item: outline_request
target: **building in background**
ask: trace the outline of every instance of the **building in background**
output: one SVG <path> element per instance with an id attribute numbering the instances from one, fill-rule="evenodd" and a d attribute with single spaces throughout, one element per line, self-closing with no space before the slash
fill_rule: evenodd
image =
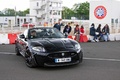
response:
<path id="1" fill-rule="evenodd" d="M 28 14 L 25 16 L 15 16 L 17 17 L 13 16 L 1 16 L 0 19 L 0 25 L 7 26 L 15 26 L 15 22 L 17 26 L 21 26 L 23 23 L 28 22 L 35 24 L 37 26 L 53 26 L 54 23 L 58 21 L 58 19 L 61 19 L 62 17 L 62 0 L 30 0 L 30 14 Z M 71 18 L 71 20 L 65 20 L 67 19 L 61 20 L 66 24 L 70 22 L 74 22 L 74 24 L 84 25 L 86 32 L 86 34 L 89 34 L 89 28 L 91 24 L 91 23 L 95 23 L 95 27 L 97 28 L 98 24 L 102 24 L 102 26 L 103 28 L 105 24 L 108 24 L 110 28 L 111 33 L 120 33 L 120 9 L 118 9 L 120 4 L 120 1 L 114 0 L 93 0 L 95 1 L 90 1 L 90 10 L 89 19 L 91 20 L 75 20 L 75 18 Z"/>
<path id="2" fill-rule="evenodd" d="M 44 25 L 45 24 L 52 25 L 56 22 L 58 21 L 58 18 L 59 20 L 62 16 L 62 0 L 30 0 L 30 15 L 28 16 L 35 16 L 37 25 Z"/>
<path id="3" fill-rule="evenodd" d="M 24 23 L 28 22 L 32 24 L 35 24 L 35 17 L 31 17 L 23 16 L 15 16 L 17 17 L 13 16 L 0 16 L 0 25 L 6 27 L 4 26 L 9 27 L 13 26 L 11 27 L 15 26 L 18 27 L 23 25 Z"/>
<path id="4" fill-rule="evenodd" d="M 31 17 L 23 16 L 15 16 L 17 17 L 13 16 L 0 16 L 0 25 L 5 27 L 9 27 L 13 26 L 11 27 L 16 26 L 17 27 L 18 25 L 18 27 L 23 25 L 24 23 L 28 22 L 34 24 L 35 24 L 35 17 Z"/>

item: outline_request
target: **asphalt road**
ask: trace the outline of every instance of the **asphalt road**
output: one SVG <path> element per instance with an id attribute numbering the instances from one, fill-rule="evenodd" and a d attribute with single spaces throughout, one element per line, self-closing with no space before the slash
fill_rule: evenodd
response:
<path id="1" fill-rule="evenodd" d="M 25 65 L 24 58 L 23 58 L 20 56 L 16 56 L 15 53 L 14 49 L 14 45 L 0 45 L 0 80 L 120 80 L 120 42 L 100 42 L 96 43 L 81 43 L 82 49 L 83 47 L 84 54 L 84 58 L 83 63 L 78 65 L 72 66 L 63 67 L 47 68 L 39 67 L 41 68 L 29 68 Z"/>

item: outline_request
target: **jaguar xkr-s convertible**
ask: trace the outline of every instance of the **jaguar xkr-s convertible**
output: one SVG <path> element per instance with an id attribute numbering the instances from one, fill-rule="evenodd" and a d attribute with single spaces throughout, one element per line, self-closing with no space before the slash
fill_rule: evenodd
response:
<path id="1" fill-rule="evenodd" d="M 25 30 L 21 35 L 20 33 L 15 41 L 15 47 L 16 55 L 22 55 L 25 59 L 26 64 L 27 66 L 33 68 L 31 67 L 44 66 L 50 67 L 61 66 L 65 66 L 78 64 L 82 62 L 83 58 L 83 53 L 80 45 L 77 41 L 67 38 L 65 38 L 64 34 L 60 32 L 60 31 L 55 28 L 49 27 L 40 27 L 36 28 L 32 28 Z"/>

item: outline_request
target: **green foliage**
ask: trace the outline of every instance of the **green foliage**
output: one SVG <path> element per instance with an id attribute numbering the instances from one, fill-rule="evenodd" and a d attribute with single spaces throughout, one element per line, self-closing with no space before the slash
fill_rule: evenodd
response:
<path id="1" fill-rule="evenodd" d="M 63 7 L 62 16 L 63 19 L 70 19 L 72 17 L 76 17 L 76 19 L 80 19 L 85 20 L 87 19 L 88 21 L 89 17 L 89 3 L 87 2 L 83 2 L 85 3 L 80 3 L 74 4 L 73 8 L 72 9 L 66 8 L 68 7 Z"/>
<path id="2" fill-rule="evenodd" d="M 85 3 L 80 3 L 74 4 L 73 8 L 71 8 L 71 9 L 67 7 L 63 7 L 62 14 L 62 18 L 65 19 L 71 19 L 71 17 L 75 17 L 77 19 L 88 20 L 89 18 L 89 3 L 87 2 L 83 2 Z M 14 15 L 22 16 L 26 16 L 26 14 L 29 14 L 29 9 L 27 9 L 23 11 L 15 11 L 15 9 L 11 9 L 7 8 L 2 11 L 0 11 L 0 16 L 16 16 Z"/>
<path id="3" fill-rule="evenodd" d="M 4 15 L 3 12 L 0 11 L 0 16 Z"/>
<path id="4" fill-rule="evenodd" d="M 29 14 L 29 9 L 27 9 L 23 11 L 15 11 L 15 9 L 5 8 L 7 9 L 5 9 L 2 11 L 0 11 L 0 16 L 16 16 L 14 15 L 22 16 L 26 16 L 26 14 Z"/>
<path id="5" fill-rule="evenodd" d="M 62 18 L 64 19 L 68 18 L 66 19 L 69 19 L 74 16 L 74 11 L 67 7 L 63 7 L 62 14 Z"/>

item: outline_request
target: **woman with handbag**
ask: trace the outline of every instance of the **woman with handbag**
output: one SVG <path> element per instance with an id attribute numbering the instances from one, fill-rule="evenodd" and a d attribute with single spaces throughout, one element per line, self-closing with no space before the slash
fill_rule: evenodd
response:
<path id="1" fill-rule="evenodd" d="M 108 31 L 110 31 L 109 28 L 108 24 L 107 24 L 103 27 L 102 32 L 103 36 L 105 41 L 109 41 L 110 40 L 109 37 L 110 32 Z"/>
<path id="2" fill-rule="evenodd" d="M 75 40 L 78 42 L 79 42 L 80 36 L 80 32 L 79 25 L 76 25 L 76 27 L 74 29 Z"/>
<path id="3" fill-rule="evenodd" d="M 101 24 L 99 24 L 96 30 L 97 39 L 101 41 L 103 40 L 103 37 L 101 28 Z"/>

